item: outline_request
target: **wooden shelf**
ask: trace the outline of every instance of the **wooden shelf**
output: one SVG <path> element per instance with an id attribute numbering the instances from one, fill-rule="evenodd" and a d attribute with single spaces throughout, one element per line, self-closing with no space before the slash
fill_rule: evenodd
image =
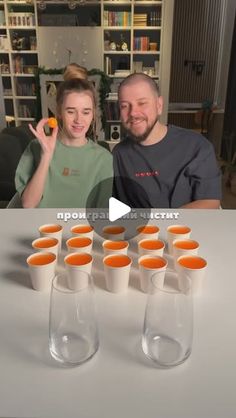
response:
<path id="1" fill-rule="evenodd" d="M 37 50 L 10 50 L 10 53 L 13 54 L 37 54 Z"/>
<path id="2" fill-rule="evenodd" d="M 8 28 L 10 30 L 35 30 L 36 28 L 36 26 L 15 26 L 9 25 Z"/>
<path id="3" fill-rule="evenodd" d="M 11 75 L 14 77 L 26 77 L 30 78 L 35 77 L 35 74 L 20 73 L 15 73 Z"/>
<path id="4" fill-rule="evenodd" d="M 155 31 L 159 30 L 160 31 L 162 29 L 161 26 L 145 26 L 147 27 L 141 26 L 133 26 L 133 30 L 135 31 L 136 30 L 140 30 L 138 31 L 142 30 L 146 32 L 149 31 Z"/>
<path id="5" fill-rule="evenodd" d="M 28 118 L 18 117 L 14 119 L 17 119 L 19 121 L 33 121 L 36 119 L 32 118 Z"/>
<path id="6" fill-rule="evenodd" d="M 123 31 L 127 30 L 127 31 L 132 29 L 132 26 L 105 26 L 102 28 L 106 31 L 110 30 L 113 31 Z"/>
<path id="7" fill-rule="evenodd" d="M 36 96 L 16 96 L 14 97 L 18 100 L 36 100 Z"/>
<path id="8" fill-rule="evenodd" d="M 137 55 L 160 55 L 160 51 L 142 51 L 136 50 L 132 52 L 134 53 L 132 54 Z"/>
<path id="9" fill-rule="evenodd" d="M 112 50 L 104 50 L 104 55 L 109 55 L 107 54 L 116 55 L 127 55 L 131 54 L 131 51 L 125 51 L 117 50 L 119 51 L 115 50 L 116 51 Z"/>

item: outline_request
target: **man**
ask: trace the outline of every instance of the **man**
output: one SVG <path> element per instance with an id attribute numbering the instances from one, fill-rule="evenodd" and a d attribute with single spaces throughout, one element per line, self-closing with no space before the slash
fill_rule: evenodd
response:
<path id="1" fill-rule="evenodd" d="M 154 80 L 145 74 L 134 73 L 127 77 L 120 85 L 118 94 L 121 120 L 128 136 L 115 147 L 113 152 L 114 160 L 114 183 L 113 196 L 134 208 L 152 207 L 157 208 L 193 208 L 216 209 L 220 207 L 221 189 L 221 180 L 220 171 L 217 164 L 212 144 L 206 138 L 199 134 L 185 129 L 173 126 L 166 126 L 160 123 L 159 119 L 163 108 L 163 99 L 160 95 L 158 87 Z"/>

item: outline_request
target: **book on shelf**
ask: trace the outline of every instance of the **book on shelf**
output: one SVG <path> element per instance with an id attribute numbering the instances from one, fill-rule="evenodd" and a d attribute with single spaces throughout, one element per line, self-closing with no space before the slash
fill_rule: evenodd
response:
<path id="1" fill-rule="evenodd" d="M 143 37 L 134 37 L 133 44 L 133 50 L 136 51 L 148 51 L 149 49 L 149 37 L 145 36 L 141 36 Z"/>
<path id="2" fill-rule="evenodd" d="M 137 73 L 141 73 L 143 70 L 143 62 L 141 61 L 134 61 L 133 64 L 133 72 Z"/>
<path id="3" fill-rule="evenodd" d="M 110 92 L 107 97 L 106 99 L 109 100 L 118 100 L 118 93 L 116 92 Z"/>
<path id="4" fill-rule="evenodd" d="M 10 67 L 8 62 L 4 62 L 6 61 L 0 59 L 0 74 L 10 74 Z"/>
<path id="5" fill-rule="evenodd" d="M 23 104 L 19 104 L 18 107 L 18 117 L 23 118 L 31 118 L 32 116 L 32 114 L 28 106 L 29 105 Z"/>
<path id="6" fill-rule="evenodd" d="M 106 100 L 105 105 L 105 109 L 106 119 L 110 121 L 114 120 L 117 121 L 120 119 L 120 115 L 118 101 L 113 100 L 113 101 Z"/>
<path id="7" fill-rule="evenodd" d="M 147 26 L 147 13 L 142 14 L 138 13 L 140 14 L 134 14 L 133 23 L 134 26 Z"/>
<path id="8" fill-rule="evenodd" d="M 107 75 L 111 75 L 112 73 L 112 67 L 111 58 L 107 56 L 105 58 L 105 72 Z"/>
<path id="9" fill-rule="evenodd" d="M 22 13 L 18 12 L 20 13 L 8 13 L 8 18 L 9 26 L 21 26 L 25 27 L 30 26 L 35 26 L 35 15 L 32 13 Z"/>
<path id="10" fill-rule="evenodd" d="M 0 10 L 0 26 L 5 26 L 6 22 L 5 21 L 5 15 L 4 10 Z"/>
<path id="11" fill-rule="evenodd" d="M 124 27 L 131 26 L 131 12 L 125 11 L 114 11 L 104 10 L 103 15 L 103 25 L 105 26 L 109 26 L 113 27 L 122 26 Z"/>
<path id="12" fill-rule="evenodd" d="M 151 11 L 149 15 L 149 26 L 161 26 L 161 9 L 156 10 L 158 11 Z"/>
<path id="13" fill-rule="evenodd" d="M 154 61 L 154 66 L 144 66 L 142 61 L 134 61 L 133 64 L 133 72 L 136 73 L 144 73 L 149 75 L 150 76 L 154 77 L 158 77 L 159 73 L 159 61 L 157 60 Z"/>
<path id="14" fill-rule="evenodd" d="M 155 68 L 153 67 L 143 67 L 142 73 L 143 72 L 145 74 L 149 75 L 150 77 L 155 76 Z"/>
<path id="15" fill-rule="evenodd" d="M 158 76 L 159 76 L 159 64 L 160 64 L 158 60 L 155 60 L 154 63 L 155 75 Z"/>
<path id="16" fill-rule="evenodd" d="M 17 96 L 34 96 L 36 93 L 35 83 L 33 83 L 27 82 L 29 83 L 23 82 L 19 82 L 17 79 L 16 81 L 16 92 Z"/>
<path id="17" fill-rule="evenodd" d="M 129 69 L 116 69 L 114 73 L 115 76 L 118 77 L 125 77 L 129 76 L 131 72 L 130 71 Z"/>
<path id="18" fill-rule="evenodd" d="M 9 42 L 9 38 L 8 40 L 7 35 L 3 34 L 5 35 L 0 35 L 0 51 L 8 51 L 9 49 L 10 44 Z"/>
<path id="19" fill-rule="evenodd" d="M 17 56 L 13 58 L 13 65 L 14 73 L 16 74 L 20 74 L 24 72 L 23 69 L 24 69 L 25 61 L 23 57 L 17 55 Z"/>
<path id="20" fill-rule="evenodd" d="M 10 88 L 3 88 L 3 95 L 6 96 L 12 96 L 13 92 L 12 94 L 12 89 Z"/>

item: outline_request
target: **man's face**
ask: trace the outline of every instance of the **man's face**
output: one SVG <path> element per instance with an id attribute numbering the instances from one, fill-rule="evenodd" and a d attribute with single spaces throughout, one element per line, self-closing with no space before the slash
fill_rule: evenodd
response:
<path id="1" fill-rule="evenodd" d="M 155 134 L 155 130 L 156 124 L 162 112 L 163 103 L 162 98 L 157 96 L 156 92 L 153 91 L 148 83 L 144 81 L 138 81 L 140 82 L 135 82 L 122 87 L 119 94 L 120 115 L 123 125 L 133 139 L 137 142 L 144 142 L 150 135 Z"/>

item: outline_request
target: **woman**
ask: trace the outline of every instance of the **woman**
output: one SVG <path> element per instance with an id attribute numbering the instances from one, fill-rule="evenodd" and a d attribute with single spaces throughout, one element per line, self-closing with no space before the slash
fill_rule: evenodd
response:
<path id="1" fill-rule="evenodd" d="M 85 78 L 87 73 L 81 72 L 81 66 L 73 65 L 73 67 L 67 67 L 65 73 L 67 78 L 59 86 L 56 97 L 58 126 L 54 128 L 48 137 L 43 130 L 49 119 L 42 119 L 35 129 L 29 124 L 30 129 L 37 138 L 30 143 L 20 160 L 16 173 L 16 188 L 21 196 L 23 208 L 48 207 L 65 207 L 70 208 L 83 207 L 107 207 L 112 188 L 112 154 L 89 139 L 94 132 L 96 116 L 95 111 L 95 93 L 93 85 Z"/>

